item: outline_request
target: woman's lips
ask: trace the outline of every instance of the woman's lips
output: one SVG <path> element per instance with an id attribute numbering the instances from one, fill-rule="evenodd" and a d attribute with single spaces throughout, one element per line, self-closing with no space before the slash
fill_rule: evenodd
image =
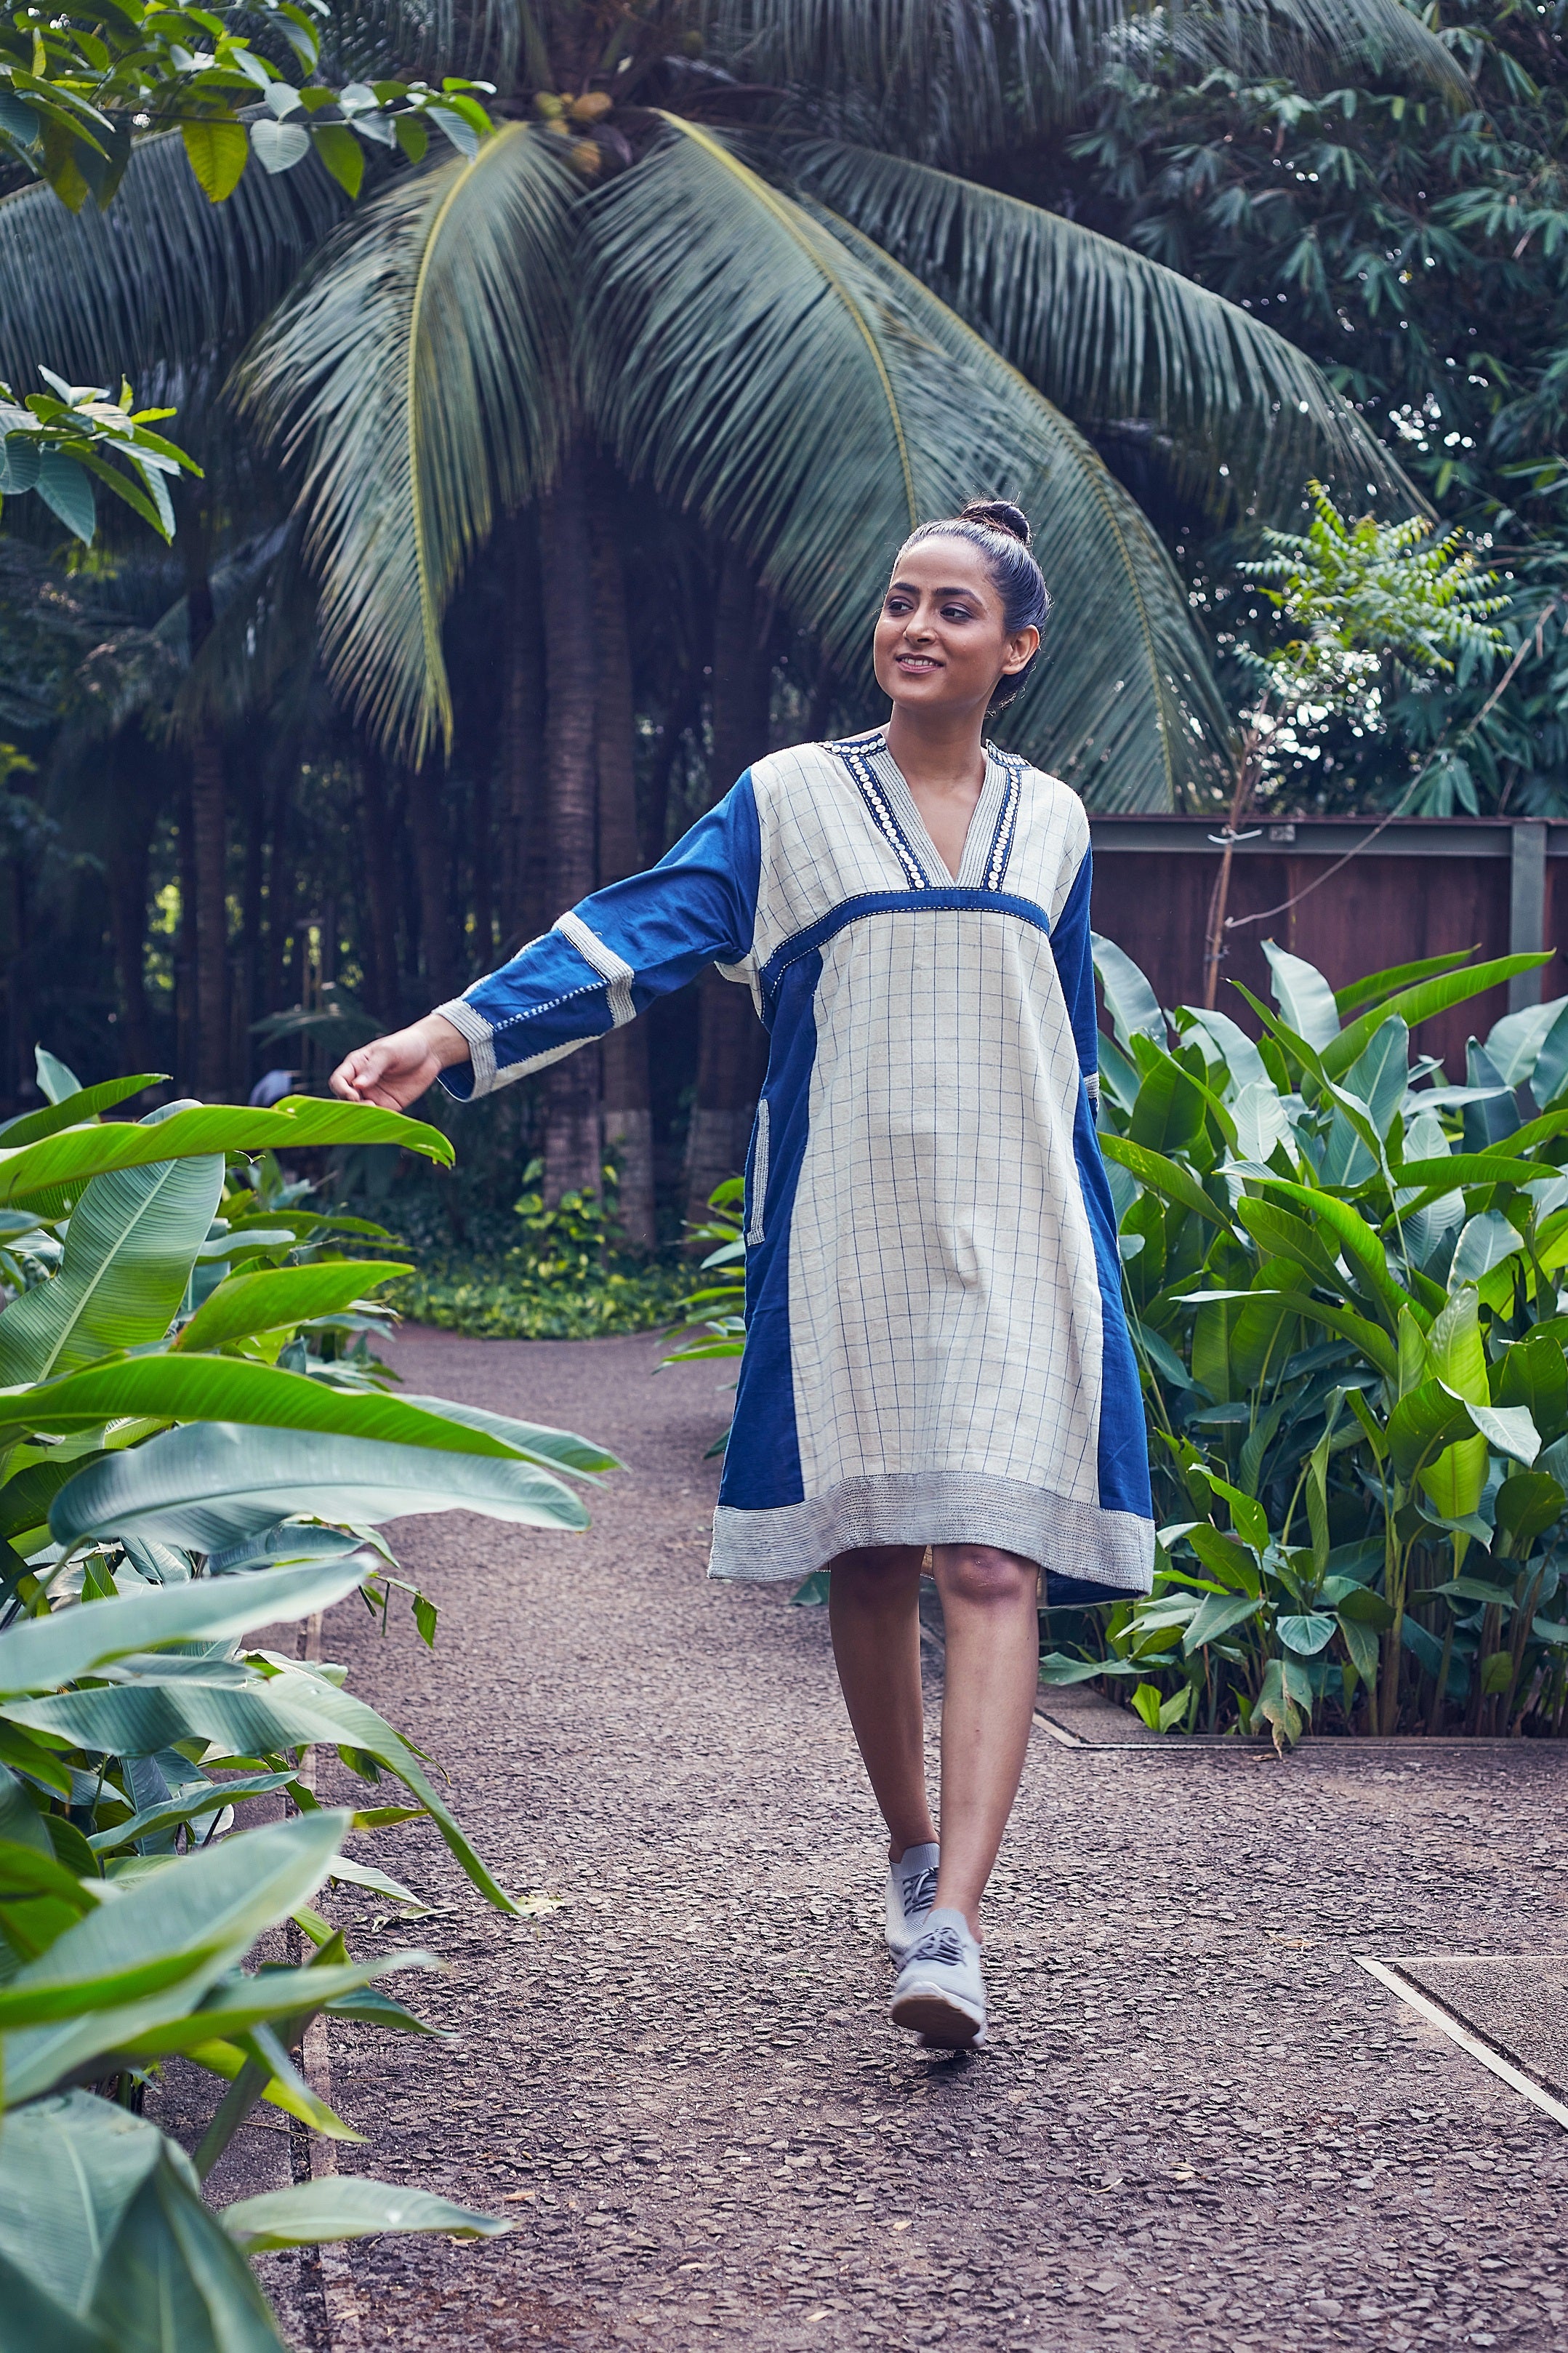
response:
<path id="1" fill-rule="evenodd" d="M 895 658 L 898 666 L 902 670 L 923 674 L 942 666 L 934 658 L 900 654 Z"/>

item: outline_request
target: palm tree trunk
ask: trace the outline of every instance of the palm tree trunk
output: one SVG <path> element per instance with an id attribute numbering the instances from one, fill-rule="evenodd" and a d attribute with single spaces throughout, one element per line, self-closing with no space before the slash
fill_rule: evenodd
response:
<path id="1" fill-rule="evenodd" d="M 378 750 L 367 744 L 362 748 L 360 807 L 364 888 L 367 911 L 367 982 L 372 1009 L 384 1026 L 394 1027 L 402 1016 L 398 969 L 395 882 L 393 863 L 391 812 L 384 769 Z"/>
<path id="2" fill-rule="evenodd" d="M 471 974 L 489 973 L 495 963 L 495 851 L 491 780 L 488 768 L 481 765 L 472 777 L 470 821 L 473 930 L 467 960 Z"/>
<path id="3" fill-rule="evenodd" d="M 238 986 L 235 996 L 232 1068 L 238 1080 L 241 1092 L 247 1094 L 253 1071 L 254 1049 L 251 1025 L 261 1016 L 262 924 L 266 804 L 258 761 L 250 769 L 246 778 L 244 875 L 242 888 Z"/>
<path id="4" fill-rule="evenodd" d="M 122 1075 L 150 1069 L 153 1051 L 144 965 L 154 805 L 138 768 L 148 755 L 139 731 L 133 728 L 117 741 L 112 776 L 116 804 L 110 850 L 107 862 L 109 916 L 119 996 L 119 1053 Z"/>
<path id="5" fill-rule="evenodd" d="M 226 817 L 226 784 L 221 739 L 214 727 L 203 726 L 191 742 L 191 878 L 195 887 L 195 1074 L 196 1093 L 208 1102 L 225 1098 L 229 1078 Z M 198 526 L 187 547 L 187 619 L 189 651 L 194 660 L 211 633 L 215 617 L 210 582 L 205 568 L 205 535 Z"/>
<path id="6" fill-rule="evenodd" d="M 596 676 L 594 593 L 586 456 L 581 446 L 567 453 L 555 488 L 541 504 L 541 572 L 551 585 L 544 607 L 546 694 L 545 746 L 549 816 L 548 868 L 552 912 L 569 909 L 595 888 L 597 854 Z M 598 1188 L 602 1163 L 599 1052 L 587 1048 L 553 1065 L 546 1073 L 545 1197 L 552 1204 L 567 1191 Z"/>
<path id="7" fill-rule="evenodd" d="M 688 1133 L 685 1175 L 688 1222 L 701 1222 L 713 1187 L 740 1170 L 765 1064 L 765 1038 L 747 993 L 710 971 L 700 987 L 696 1095 Z M 769 744 L 771 659 L 766 639 L 768 612 L 748 564 L 731 550 L 724 557 L 715 607 L 712 687 L 713 800 L 724 793 Z"/>
<path id="8" fill-rule="evenodd" d="M 603 885 L 637 872 L 641 865 L 637 825 L 633 669 L 627 625 L 626 584 L 617 525 L 615 477 L 602 465 L 595 480 L 592 515 L 595 607 L 599 656 L 596 742 L 599 881 Z M 653 1173 L 653 1134 L 646 1026 L 636 1022 L 610 1032 L 601 1047 L 604 1149 L 617 1169 L 619 1220 L 627 1244 L 637 1250 L 651 1250 L 657 1240 Z"/>
<path id="9" fill-rule="evenodd" d="M 500 945 L 507 957 L 539 933 L 549 919 L 545 910 L 544 670 L 537 541 L 533 518 L 525 514 L 510 522 L 502 554 L 509 589 L 497 783 Z"/>
<path id="10" fill-rule="evenodd" d="M 432 1004 L 447 1001 L 458 992 L 450 903 L 450 844 L 441 769 L 428 763 L 407 776 L 409 814 L 414 846 L 426 989 Z"/>
<path id="11" fill-rule="evenodd" d="M 279 775 L 270 797 L 267 868 L 267 944 L 263 1013 L 269 1014 L 283 1010 L 288 1001 L 289 976 L 288 956 L 294 919 L 295 879 L 292 855 L 290 787 L 286 772 Z"/>

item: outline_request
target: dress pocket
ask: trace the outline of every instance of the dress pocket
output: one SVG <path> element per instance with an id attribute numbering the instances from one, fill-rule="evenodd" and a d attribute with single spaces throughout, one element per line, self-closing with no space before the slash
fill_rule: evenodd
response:
<path id="1" fill-rule="evenodd" d="M 749 1219 L 745 1237 L 746 1247 L 760 1245 L 764 1240 L 764 1219 L 769 1166 L 770 1106 L 765 1097 L 759 1101 L 756 1114 L 751 1177 Z"/>

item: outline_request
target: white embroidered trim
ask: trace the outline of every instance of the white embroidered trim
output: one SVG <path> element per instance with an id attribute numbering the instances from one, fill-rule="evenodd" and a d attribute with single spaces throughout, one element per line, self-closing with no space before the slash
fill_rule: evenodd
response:
<path id="1" fill-rule="evenodd" d="M 441 1005 L 433 1009 L 455 1027 L 469 1044 L 473 1075 L 472 1098 L 478 1098 L 494 1090 L 498 1083 L 493 1029 L 464 998 L 458 998 Z"/>
<path id="2" fill-rule="evenodd" d="M 626 1026 L 635 1018 L 636 1011 L 630 986 L 635 976 L 634 969 L 611 949 L 574 913 L 568 912 L 559 916 L 553 928 L 563 935 L 606 982 L 613 1027 Z"/>
<path id="3" fill-rule="evenodd" d="M 759 1245 L 764 1240 L 764 1215 L 769 1170 L 770 1130 L 770 1106 L 764 1096 L 758 1103 L 756 1115 L 756 1138 L 752 1162 L 751 1213 L 745 1240 L 747 1248 Z"/>

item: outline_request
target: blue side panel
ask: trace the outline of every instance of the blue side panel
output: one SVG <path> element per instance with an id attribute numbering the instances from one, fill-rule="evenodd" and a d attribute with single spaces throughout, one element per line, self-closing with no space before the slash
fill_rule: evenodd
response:
<path id="1" fill-rule="evenodd" d="M 793 1212 L 807 1138 L 809 1094 L 816 1046 L 815 999 L 821 971 L 820 953 L 795 961 L 784 976 L 774 1010 L 772 1050 L 763 1092 L 769 1106 L 769 1167 L 762 1210 L 763 1240 L 747 1252 L 747 1331 L 733 1425 L 726 1452 L 719 1502 L 739 1509 L 763 1510 L 799 1503 L 804 1497 L 795 1401 L 789 1314 L 789 1255 Z M 755 1170 L 748 1165 L 748 1193 Z"/>
<path id="2" fill-rule="evenodd" d="M 1075 1161 L 1094 1243 L 1102 1309 L 1102 1359 L 1098 1464 L 1099 1500 L 1102 1509 L 1127 1512 L 1149 1519 L 1152 1510 L 1145 1420 L 1135 1360 L 1125 1320 L 1115 1213 L 1086 1088 L 1080 1086 L 1074 1127 Z"/>
<path id="3" fill-rule="evenodd" d="M 1087 848 L 1077 875 L 1052 933 L 1052 944 L 1059 978 L 1072 1026 L 1080 1071 L 1092 1076 L 1099 1069 L 1098 1021 L 1092 959 L 1090 903 L 1091 854 Z"/>

